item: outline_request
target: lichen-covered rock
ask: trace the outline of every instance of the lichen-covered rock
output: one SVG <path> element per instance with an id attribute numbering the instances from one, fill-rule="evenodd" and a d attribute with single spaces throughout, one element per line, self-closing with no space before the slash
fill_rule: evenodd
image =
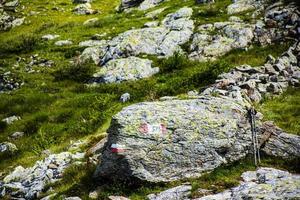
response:
<path id="1" fill-rule="evenodd" d="M 159 68 L 156 67 L 152 68 L 152 61 L 135 57 L 127 57 L 129 58 L 124 58 L 112 60 L 108 62 L 105 66 L 101 67 L 99 71 L 93 75 L 93 82 L 114 83 L 119 83 L 125 81 L 132 80 L 136 80 L 149 77 L 159 72 Z"/>
<path id="2" fill-rule="evenodd" d="M 22 25 L 24 23 L 25 19 L 24 17 L 22 18 L 17 18 L 8 14 L 5 12 L 1 12 L 1 9 L 0 12 L 0 31 L 6 31 L 11 29 L 12 28 Z"/>
<path id="3" fill-rule="evenodd" d="M 114 117 L 109 131 L 108 141 L 104 148 L 102 160 L 95 173 L 98 178 L 103 177 L 113 179 L 135 179 L 152 182 L 166 182 L 191 177 L 198 177 L 204 172 L 210 171 L 223 164 L 230 163 L 243 158 L 248 152 L 249 147 L 251 143 L 251 137 L 250 126 L 247 119 L 247 111 L 244 106 L 235 102 L 228 98 L 206 97 L 199 97 L 198 99 L 186 100 L 172 100 L 160 102 L 150 102 L 135 104 L 124 109 Z"/>
<path id="4" fill-rule="evenodd" d="M 300 158 L 300 136 L 295 135 L 286 133 L 282 130 L 274 125 L 273 123 L 269 122 L 265 122 L 260 129 L 260 137 L 261 139 L 260 146 L 262 146 L 262 151 L 269 155 L 270 155 L 287 159 L 291 159 Z"/>
<path id="5" fill-rule="evenodd" d="M 15 122 L 16 121 L 20 120 L 22 118 L 19 116 L 14 116 L 16 115 L 12 116 L 2 119 L 2 122 L 4 122 L 9 125 Z"/>
<path id="6" fill-rule="evenodd" d="M 119 8 L 120 10 L 124 10 L 135 7 L 138 7 L 139 10 L 146 10 L 152 8 L 166 0 L 122 0 L 120 5 Z"/>
<path id="7" fill-rule="evenodd" d="M 44 35 L 43 34 L 42 39 L 47 41 L 56 39 L 57 38 L 61 36 L 54 34 L 55 35 L 51 34 L 46 34 L 48 35 Z"/>
<path id="8" fill-rule="evenodd" d="M 16 167 L 13 172 L 6 176 L 3 180 L 3 182 L 0 181 L 0 191 L 4 191 L 1 197 L 8 194 L 11 198 L 15 198 L 36 199 L 43 190 L 48 183 L 52 183 L 60 179 L 64 170 L 73 162 L 84 157 L 84 153 L 78 153 L 74 154 L 67 152 L 63 152 L 59 154 L 53 154 L 43 160 L 36 162 L 34 166 L 28 168 L 24 168 L 21 166 Z"/>
<path id="9" fill-rule="evenodd" d="M 193 40 L 190 48 L 192 53 L 188 56 L 192 59 L 202 61 L 213 60 L 218 57 L 223 55 L 234 49 L 241 48 L 247 48 L 251 44 L 254 37 L 254 27 L 253 25 L 241 22 L 215 22 L 217 23 L 203 25 L 199 27 L 199 33 L 197 33 L 193 36 Z M 211 32 L 216 32 L 213 36 Z"/>
<path id="10" fill-rule="evenodd" d="M 79 43 L 79 46 L 82 47 L 89 47 L 102 46 L 106 44 L 106 40 L 86 40 L 88 41 L 83 41 Z"/>
<path id="11" fill-rule="evenodd" d="M 98 12 L 94 10 L 93 11 L 92 7 L 90 3 L 83 3 L 85 4 L 80 4 L 76 6 L 73 10 L 74 13 L 78 15 L 85 15 L 94 14 Z"/>
<path id="12" fill-rule="evenodd" d="M 284 40 L 287 38 L 294 38 L 299 39 L 300 33 L 300 14 L 299 7 L 292 3 L 287 5 L 282 2 L 283 1 L 279 1 L 273 4 L 272 4 L 265 9 L 263 21 L 259 20 L 256 24 L 255 33 L 255 40 L 263 45 L 267 45 L 276 42 Z"/>
<path id="13" fill-rule="evenodd" d="M 298 175 L 291 174 L 288 172 L 271 168 L 261 168 L 256 171 L 249 171 L 242 174 L 243 182 L 238 186 L 230 189 L 218 194 L 210 195 L 200 198 L 193 200 L 227 200 L 250 199 L 299 199 L 300 195 L 300 176 Z"/>
<path id="14" fill-rule="evenodd" d="M 144 0 L 139 6 L 139 10 L 146 10 L 152 8 L 156 6 L 166 0 Z"/>
<path id="15" fill-rule="evenodd" d="M 180 9 L 176 12 L 168 15 L 166 17 L 162 22 L 161 26 L 153 28 L 146 28 L 130 30 L 120 34 L 111 40 L 107 42 L 107 44 L 92 49 L 88 49 L 83 52 L 81 58 L 85 59 L 93 57 L 94 62 L 100 61 L 100 65 L 105 65 L 109 61 L 114 59 L 130 57 L 131 56 L 136 56 L 140 54 L 145 54 L 161 56 L 171 56 L 175 51 L 179 51 L 181 49 L 179 45 L 181 45 L 185 43 L 189 40 L 193 33 L 194 23 L 190 18 L 192 14 L 192 9 L 185 7 Z"/>
<path id="16" fill-rule="evenodd" d="M 187 200 L 191 194 L 191 189 L 192 189 L 191 185 L 187 184 L 183 185 L 181 185 L 164 191 L 158 194 L 151 194 L 147 196 L 149 200 Z"/>
<path id="17" fill-rule="evenodd" d="M 2 142 L 4 143 L 0 143 L 0 155 L 3 154 L 7 155 L 11 155 L 15 153 L 17 150 L 18 152 L 18 150 L 15 144 L 13 144 L 9 142 Z"/>
<path id="18" fill-rule="evenodd" d="M 300 51 L 300 43 L 296 42 L 295 44 L 291 46 L 288 50 L 275 60 L 271 59 L 271 61 L 266 62 L 264 66 L 256 67 L 255 68 L 248 65 L 243 65 L 235 68 L 231 70 L 227 73 L 220 74 L 214 84 L 212 85 L 202 92 L 202 95 L 218 95 L 227 96 L 232 98 L 238 100 L 244 99 L 250 102 L 261 102 L 261 101 L 265 95 L 277 95 L 282 93 L 290 85 L 297 85 L 299 79 L 294 79 L 295 75 L 300 72 L 300 68 L 298 67 L 299 59 L 297 56 Z"/>
<path id="19" fill-rule="evenodd" d="M 230 4 L 227 8 L 227 13 L 231 15 L 234 14 L 249 11 L 254 10 L 263 6 L 263 4 L 264 0 L 258 0 L 260 1 L 254 0 L 237 0 L 232 4 Z"/>
<path id="20" fill-rule="evenodd" d="M 58 46 L 68 46 L 73 44 L 73 42 L 69 40 L 62 40 L 55 42 L 55 45 Z"/>

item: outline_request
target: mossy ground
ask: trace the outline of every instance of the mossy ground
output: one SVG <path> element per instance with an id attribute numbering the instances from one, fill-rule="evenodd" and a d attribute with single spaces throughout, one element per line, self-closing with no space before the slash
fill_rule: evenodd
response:
<path id="1" fill-rule="evenodd" d="M 26 84 L 20 89 L 9 93 L 0 94 L 0 119 L 14 115 L 22 116 L 22 119 L 9 126 L 0 123 L 0 141 L 7 141 L 9 136 L 16 131 L 25 131 L 25 137 L 14 141 L 20 151 L 12 157 L 0 157 L 0 172 L 9 173 L 16 165 L 30 166 L 36 161 L 42 159 L 42 150 L 49 149 L 53 152 L 61 152 L 73 141 L 84 139 L 105 131 L 109 124 L 111 117 L 125 106 L 138 102 L 155 100 L 162 96 L 177 95 L 193 90 L 201 90 L 216 79 L 217 75 L 230 69 L 237 65 L 248 64 L 255 66 L 263 64 L 267 55 L 272 54 L 275 58 L 288 48 L 289 43 L 272 45 L 265 47 L 255 46 L 247 51 L 237 50 L 231 52 L 214 62 L 201 63 L 188 61 L 186 57 L 176 55 L 167 59 L 159 59 L 150 56 L 156 66 L 160 67 L 161 72 L 153 77 L 139 81 L 116 84 L 99 85 L 95 87 L 89 87 L 84 84 L 83 78 L 90 73 L 93 68 L 82 70 L 83 76 L 74 77 L 75 71 L 69 68 L 69 60 L 83 50 L 77 46 L 79 42 L 90 39 L 91 35 L 106 33 L 103 39 L 107 39 L 132 28 L 142 27 L 144 23 L 151 20 L 144 17 L 145 12 L 137 11 L 130 13 L 117 13 L 114 8 L 120 3 L 116 0 L 95 0 L 92 4 L 92 8 L 100 10 L 99 14 L 88 16 L 77 16 L 71 12 L 75 5 L 69 0 L 46 1 L 42 0 L 29 1 L 21 0 L 21 5 L 26 6 L 22 12 L 26 15 L 26 24 L 8 31 L 0 33 L 0 72 L 11 71 Z M 158 8 L 167 7 L 158 17 L 159 21 L 167 14 L 185 6 L 194 7 L 194 14 L 193 18 L 197 24 L 209 23 L 217 21 L 224 21 L 228 19 L 225 9 L 231 0 L 221 0 L 212 5 L 195 5 L 193 0 L 182 1 L 176 0 L 163 2 Z M 86 197 L 88 190 L 94 187 L 91 177 L 93 166 L 85 166 L 78 167 L 71 167 L 65 174 L 65 179 L 55 187 L 60 194 L 78 194 Z M 26 73 L 24 63 L 17 67 L 13 67 L 18 57 L 28 58 L 34 54 L 39 54 L 40 57 L 53 60 L 56 64 L 50 68 L 34 67 L 39 73 Z M 138 199 L 149 192 L 158 191 L 165 187 L 156 186 L 142 187 L 130 193 L 131 189 L 121 186 L 109 186 L 108 189 L 104 189 L 103 198 L 108 194 L 115 194 L 122 193 L 131 195 L 132 199 Z M 56 47 L 53 42 L 40 41 L 41 36 L 47 34 L 60 34 L 59 40 L 69 39 L 75 43 L 67 47 Z M 97 16 L 101 21 L 93 26 L 86 27 L 82 25 L 84 21 Z M 131 95 L 131 100 L 127 103 L 123 104 L 119 102 L 119 96 L 128 91 Z M 281 107 L 279 99 L 277 103 L 266 103 L 264 108 L 267 112 L 274 107 Z M 267 116 L 280 124 L 283 115 L 279 112 L 271 116 Z M 296 125 L 290 126 L 292 131 L 299 127 L 296 121 L 298 115 L 288 114 Z M 299 93 L 295 96 L 293 92 L 289 98 L 293 102 L 299 102 Z M 226 183 L 228 173 L 221 178 L 215 177 L 222 182 Z M 242 18 L 250 22 L 250 16 L 243 12 Z M 38 11 L 39 15 L 27 16 L 30 11 Z M 63 8 L 65 11 L 56 11 L 54 7 Z M 57 76 L 65 72 L 68 76 Z M 292 113 L 293 109 L 287 109 L 288 113 Z M 193 186 L 200 184 L 196 181 Z M 287 125 L 281 126 L 285 129 Z"/>

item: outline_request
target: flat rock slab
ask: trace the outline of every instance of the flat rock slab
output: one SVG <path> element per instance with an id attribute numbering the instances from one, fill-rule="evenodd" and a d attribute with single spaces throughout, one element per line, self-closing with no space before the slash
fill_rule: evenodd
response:
<path id="1" fill-rule="evenodd" d="M 93 75 L 95 80 L 95 82 L 114 83 L 119 83 L 124 81 L 135 80 L 136 80 L 149 77 L 159 72 L 159 68 L 157 67 L 152 68 L 152 61 L 147 59 L 143 59 L 135 57 L 129 57 L 127 58 L 123 58 L 109 61 L 108 63 L 99 70 L 99 72 Z"/>
<path id="2" fill-rule="evenodd" d="M 96 168 L 95 177 L 104 177 L 117 180 L 137 179 L 142 181 L 157 182 L 166 182 L 191 177 L 199 177 L 204 172 L 210 171 L 221 165 L 241 159 L 247 154 L 251 144 L 251 138 L 250 125 L 247 119 L 247 111 L 244 105 L 239 104 L 228 98 L 206 97 L 199 97 L 198 99 L 186 100 L 174 100 L 159 102 L 151 102 L 135 104 L 124 109 L 114 117 L 109 131 L 108 142 L 105 144 L 101 164 Z"/>

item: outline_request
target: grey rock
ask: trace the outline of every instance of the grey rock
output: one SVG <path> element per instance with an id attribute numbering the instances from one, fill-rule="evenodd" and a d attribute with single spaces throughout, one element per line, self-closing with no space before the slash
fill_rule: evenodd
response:
<path id="1" fill-rule="evenodd" d="M 100 47 L 89 47 L 84 50 L 80 56 L 80 60 L 83 62 L 86 62 L 91 60 L 92 61 L 96 64 L 98 65 L 99 64 L 101 60 L 100 59 L 101 55 L 103 56 L 105 53 L 105 48 L 103 47 L 107 45 L 105 44 L 104 44 L 104 46 Z"/>
<path id="2" fill-rule="evenodd" d="M 61 36 L 57 35 L 48 34 L 43 36 L 42 37 L 43 40 L 48 40 L 46 41 L 50 40 L 53 40 Z"/>
<path id="3" fill-rule="evenodd" d="M 191 52 L 189 56 L 191 59 L 203 61 L 213 60 L 220 56 L 225 54 L 234 49 L 243 48 L 247 48 L 251 44 L 254 37 L 253 30 L 254 32 L 254 28 L 252 25 L 240 22 L 217 22 L 212 25 L 211 24 L 203 25 L 199 27 L 199 33 L 194 34 L 192 43 L 190 47 Z M 215 31 L 216 33 L 212 35 L 210 31 Z"/>
<path id="4" fill-rule="evenodd" d="M 151 21 L 153 22 L 148 22 L 144 24 L 144 27 L 152 28 L 150 27 L 154 28 L 152 27 L 156 27 L 160 24 L 159 23 L 158 21 Z"/>
<path id="5" fill-rule="evenodd" d="M 9 137 L 13 139 L 18 139 L 24 136 L 24 132 L 15 132 Z"/>
<path id="6" fill-rule="evenodd" d="M 98 12 L 94 10 L 93 10 L 91 5 L 90 3 L 86 3 L 84 4 L 80 4 L 76 6 L 73 10 L 74 13 L 78 15 L 85 15 L 94 14 Z"/>
<path id="7" fill-rule="evenodd" d="M 68 46 L 73 44 L 73 42 L 69 40 L 62 40 L 55 42 L 55 45 L 58 46 Z"/>
<path id="8" fill-rule="evenodd" d="M 8 14 L 5 12 L 1 13 L 0 11 L 0 30 L 3 31 L 7 31 L 15 27 L 22 25 L 24 23 L 25 19 L 24 17 L 22 18 L 17 18 Z"/>
<path id="9" fill-rule="evenodd" d="M 283 92 L 281 85 L 278 83 L 274 83 L 272 82 L 267 84 L 267 89 L 266 87 L 267 92 L 270 92 L 274 94 L 279 94 Z"/>
<path id="10" fill-rule="evenodd" d="M 230 189 L 218 194 L 210 195 L 200 198 L 193 200 L 227 200 L 250 199 L 295 199 L 299 198 L 300 194 L 300 176 L 298 175 L 291 174 L 288 172 L 271 168 L 260 168 L 256 171 L 249 171 L 242 174 L 243 182 L 241 182 L 239 186 Z"/>
<path id="11" fill-rule="evenodd" d="M 205 97 L 199 97 L 198 99 L 186 100 L 172 100 L 156 102 L 148 102 L 136 104 L 128 107 L 124 109 L 114 117 L 110 128 L 108 131 L 108 141 L 105 145 L 100 164 L 95 173 L 95 177 L 99 178 L 104 177 L 119 180 L 136 179 L 144 181 L 155 182 L 165 182 L 182 179 L 189 177 L 199 177 L 203 173 L 214 169 L 223 164 L 232 162 L 241 159 L 247 154 L 251 140 L 250 126 L 246 118 L 247 112 L 244 106 L 233 101 L 229 98 Z M 243 128 L 237 128 L 243 126 Z"/>
<path id="12" fill-rule="evenodd" d="M 102 46 L 106 44 L 107 43 L 106 40 L 88 40 L 86 41 L 80 42 L 79 45 L 81 47 L 89 47 Z"/>
<path id="13" fill-rule="evenodd" d="M 132 56 L 136 56 L 141 54 L 145 54 L 161 56 L 171 56 L 175 52 L 180 50 L 180 46 L 188 41 L 191 36 L 193 32 L 194 27 L 193 22 L 190 18 L 192 14 L 192 9 L 184 7 L 180 9 L 176 12 L 168 15 L 166 17 L 162 22 L 162 26 L 153 28 L 147 28 L 130 30 L 120 34 L 111 40 L 106 43 L 108 44 L 102 46 L 97 49 L 89 49 L 84 51 L 82 56 L 84 59 L 92 56 L 88 56 L 89 54 L 93 54 L 93 59 L 96 63 L 100 58 L 100 65 L 105 65 L 108 61 L 120 58 L 124 58 Z"/>
<path id="14" fill-rule="evenodd" d="M 4 143 L 0 143 L 0 154 L 11 155 L 18 151 L 18 150 L 15 144 L 13 144 L 9 142 L 2 142 Z"/>
<path id="15" fill-rule="evenodd" d="M 125 93 L 121 95 L 120 100 L 120 101 L 124 103 L 130 100 L 130 94 L 129 93 Z"/>
<path id="16" fill-rule="evenodd" d="M 100 22 L 99 18 L 94 18 L 86 20 L 83 24 L 85 26 L 94 26 L 99 22 Z"/>
<path id="17" fill-rule="evenodd" d="M 156 6 L 166 0 L 145 0 L 139 5 L 138 9 L 139 7 L 139 10 L 147 10 Z"/>
<path id="18" fill-rule="evenodd" d="M 152 61 L 135 57 L 130 57 L 126 58 L 122 58 L 109 61 L 106 65 L 102 67 L 99 71 L 93 75 L 94 79 L 93 80 L 94 82 L 113 83 L 119 83 L 124 81 L 135 80 L 136 80 L 149 77 L 159 72 L 159 68 L 156 67 L 152 68 Z"/>
<path id="19" fill-rule="evenodd" d="M 81 200 L 81 198 L 79 197 L 68 197 L 64 198 L 64 200 Z"/>
<path id="20" fill-rule="evenodd" d="M 16 11 L 16 9 L 19 5 L 19 1 L 17 0 L 13 0 L 15 1 L 10 1 L 5 3 L 4 6 L 4 10 L 9 11 L 17 12 Z"/>
<path id="21" fill-rule="evenodd" d="M 130 200 L 130 199 L 123 196 L 109 196 L 108 199 L 111 200 Z"/>
<path id="22" fill-rule="evenodd" d="M 122 10 L 130 8 L 135 7 L 141 4 L 144 0 L 123 0 L 121 1 L 120 10 Z"/>
<path id="23" fill-rule="evenodd" d="M 191 194 L 191 189 L 192 189 L 191 185 L 187 184 L 179 186 L 167 190 L 162 192 L 158 194 L 151 194 L 147 196 L 149 200 L 187 200 Z"/>
<path id="24" fill-rule="evenodd" d="M 262 6 L 261 1 L 249 0 L 237 0 L 232 4 L 227 7 L 227 13 L 230 15 L 239 13 L 254 10 Z"/>
<path id="25" fill-rule="evenodd" d="M 17 116 L 13 115 L 15 116 L 11 116 L 1 120 L 3 121 L 1 122 L 4 122 L 9 125 L 15 122 L 16 121 L 21 120 L 21 117 Z"/>
<path id="26" fill-rule="evenodd" d="M 287 159 L 292 159 L 299 158 L 300 156 L 300 137 L 296 135 L 290 134 L 285 133 L 284 131 L 277 127 L 271 122 L 265 122 L 260 129 L 260 137 L 262 149 L 261 150 L 267 154 L 270 155 Z"/>
<path id="27" fill-rule="evenodd" d="M 38 194 L 43 190 L 48 183 L 52 183 L 60 179 L 64 170 L 78 159 L 82 159 L 84 157 L 84 153 L 77 153 L 73 154 L 68 152 L 64 152 L 59 154 L 53 154 L 47 157 L 41 161 L 37 161 L 34 166 L 28 168 L 24 168 L 20 166 L 16 167 L 13 172 L 6 176 L 3 180 L 4 184 L 0 186 L 0 190 L 4 188 L 8 190 L 5 192 L 13 198 L 21 198 L 30 199 L 37 198 Z"/>

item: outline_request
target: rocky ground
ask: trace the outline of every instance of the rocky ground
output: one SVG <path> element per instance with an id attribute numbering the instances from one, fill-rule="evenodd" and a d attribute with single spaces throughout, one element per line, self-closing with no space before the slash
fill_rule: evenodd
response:
<path id="1" fill-rule="evenodd" d="M 42 1 L 0 0 L 0 199 L 112 199 L 148 199 L 152 200 L 205 199 L 300 199 L 299 161 L 300 157 L 299 109 L 300 63 L 300 11 L 298 1 L 235 0 L 206 1 L 122 0 L 72 0 Z"/>

